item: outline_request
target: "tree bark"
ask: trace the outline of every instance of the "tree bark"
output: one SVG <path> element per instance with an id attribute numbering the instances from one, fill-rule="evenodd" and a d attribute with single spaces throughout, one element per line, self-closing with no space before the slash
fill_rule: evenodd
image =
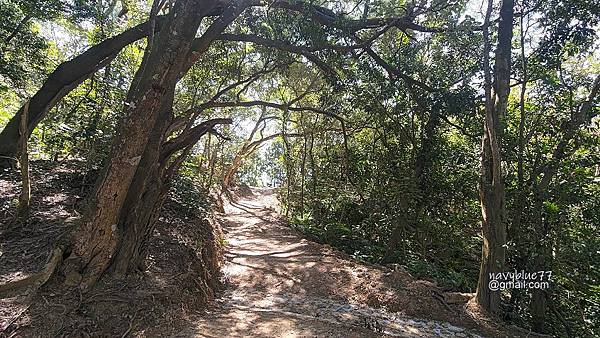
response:
<path id="1" fill-rule="evenodd" d="M 129 187 L 121 214 L 118 228 L 122 233 L 122 242 L 118 250 L 113 263 L 113 271 L 116 277 L 122 277 L 136 270 L 141 266 L 147 241 L 151 235 L 154 228 L 154 224 L 166 195 L 165 183 L 162 179 L 165 165 L 161 161 L 161 148 L 173 114 L 169 104 L 175 95 L 173 86 L 168 97 L 161 108 L 162 113 L 155 125 L 130 187 Z"/>
<path id="2" fill-rule="evenodd" d="M 145 68 L 138 69 L 138 74 L 146 70 L 135 87 L 131 87 L 126 104 L 126 116 L 118 128 L 119 132 L 113 143 L 109 161 L 98 179 L 87 210 L 74 236 L 72 252 L 65 264 L 65 271 L 69 274 L 80 274 L 80 287 L 85 290 L 92 286 L 108 268 L 121 243 L 123 230 L 118 228 L 119 218 L 135 174 L 146 148 L 154 126 L 161 123 L 159 119 L 161 107 L 173 106 L 171 92 L 183 73 L 189 51 L 201 20 L 215 5 L 215 1 L 187 0 L 178 0 L 166 18 L 165 25 L 158 34 L 152 49 L 147 50 L 145 56 Z"/>
<path id="3" fill-rule="evenodd" d="M 475 299 L 478 305 L 487 311 L 494 313 L 499 312 L 500 296 L 501 291 L 489 289 L 490 275 L 494 273 L 503 272 L 505 263 L 506 226 L 505 211 L 505 192 L 501 164 L 502 120 L 506 113 L 510 85 L 511 51 L 512 31 L 514 11 L 512 0 L 502 0 L 500 12 L 500 21 L 498 27 L 498 41 L 495 58 L 494 81 L 493 85 L 494 93 L 492 93 L 492 86 L 489 61 L 490 44 L 489 39 L 489 26 L 492 4 L 492 0 L 489 0 L 483 32 L 484 36 L 485 108 L 484 134 L 482 138 L 482 149 L 479 185 L 479 191 L 482 214 L 482 225 L 483 241 L 481 265 Z"/>
<path id="4" fill-rule="evenodd" d="M 23 221 L 26 219 L 29 212 L 31 192 L 29 172 L 28 143 L 26 137 L 21 137 L 20 156 L 20 162 L 22 182 L 22 189 L 20 194 L 17 215 L 17 220 Z M 24 136 L 27 132 L 27 128 L 29 100 L 25 103 L 21 119 L 20 128 L 20 134 Z"/>

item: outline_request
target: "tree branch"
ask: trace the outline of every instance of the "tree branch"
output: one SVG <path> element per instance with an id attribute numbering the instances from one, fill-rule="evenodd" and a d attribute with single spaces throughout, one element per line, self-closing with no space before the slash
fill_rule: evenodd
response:
<path id="1" fill-rule="evenodd" d="M 229 124 L 233 123 L 232 118 L 217 118 L 215 119 L 207 120 L 183 133 L 177 137 L 163 144 L 161 154 L 162 160 L 168 159 L 172 154 L 178 151 L 196 143 L 204 135 L 214 129 L 215 126 L 221 124 Z"/>
<path id="2" fill-rule="evenodd" d="M 258 100 L 252 101 L 230 102 L 208 102 L 195 109 L 221 108 L 226 107 L 243 107 L 262 106 L 269 107 L 282 110 L 287 109 L 291 111 L 309 111 L 324 115 L 335 119 L 339 121 L 344 122 L 344 120 L 341 116 L 319 108 L 311 107 L 289 107 L 286 105 L 277 103 Z"/>

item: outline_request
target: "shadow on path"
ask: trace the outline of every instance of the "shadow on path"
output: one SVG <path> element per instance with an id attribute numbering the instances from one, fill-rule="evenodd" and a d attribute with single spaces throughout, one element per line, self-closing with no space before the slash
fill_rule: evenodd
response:
<path id="1" fill-rule="evenodd" d="M 362 265 L 325 245 L 314 243 L 301 238 L 295 231 L 284 225 L 277 213 L 277 202 L 272 191 L 265 189 L 253 189 L 252 195 L 226 205 L 226 214 L 220 217 L 228 244 L 226 255 L 227 262 L 222 270 L 231 287 L 217 302 L 216 306 L 197 319 L 193 327 L 178 336 L 185 337 L 191 336 L 210 337 L 376 337 L 389 336 L 412 337 L 477 337 L 464 328 L 444 323 L 394 315 L 365 305 L 370 293 L 387 292 L 385 288 L 376 289 L 382 285 L 383 272 L 370 266 Z"/>

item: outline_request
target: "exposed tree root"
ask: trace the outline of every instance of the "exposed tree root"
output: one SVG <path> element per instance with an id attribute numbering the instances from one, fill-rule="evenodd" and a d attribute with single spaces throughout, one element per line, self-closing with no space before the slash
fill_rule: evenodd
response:
<path id="1" fill-rule="evenodd" d="M 42 271 L 21 280 L 0 285 L 0 298 L 7 298 L 16 296 L 24 293 L 28 290 L 32 293 L 36 292 L 39 288 L 47 282 L 54 272 L 62 260 L 64 248 L 58 247 L 53 249 L 47 264 L 44 267 Z"/>

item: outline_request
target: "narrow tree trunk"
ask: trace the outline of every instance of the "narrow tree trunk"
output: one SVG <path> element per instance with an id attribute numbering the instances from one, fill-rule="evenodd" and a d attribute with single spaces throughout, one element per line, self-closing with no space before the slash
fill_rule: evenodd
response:
<path id="1" fill-rule="evenodd" d="M 233 184 L 235 176 L 242 163 L 244 154 L 240 153 L 245 150 L 243 149 L 235 155 L 231 165 L 227 168 L 223 177 L 223 186 L 225 187 L 229 187 Z"/>
<path id="2" fill-rule="evenodd" d="M 307 147 L 306 136 L 304 136 L 303 139 L 302 157 L 301 162 L 301 181 L 300 202 L 300 215 L 303 219 L 304 217 L 304 208 L 305 190 L 306 158 L 306 153 Z"/>
<path id="3" fill-rule="evenodd" d="M 423 129 L 420 147 L 415 158 L 414 167 L 414 174 L 418 184 L 418 189 L 421 195 L 415 206 L 414 214 L 413 218 L 415 222 L 419 221 L 422 210 L 428 197 L 427 182 L 427 173 L 431 163 L 434 153 L 435 139 L 435 134 L 440 121 L 438 107 L 432 107 L 429 118 Z M 399 214 L 400 216 L 396 225 L 393 229 L 389 240 L 386 247 L 386 251 L 382 259 L 382 263 L 391 263 L 405 232 L 409 229 L 409 203 L 406 197 L 402 197 L 399 202 L 400 208 Z M 421 236 L 422 231 L 417 228 L 417 236 Z M 425 251 L 425 244 L 422 242 L 423 251 Z"/>
<path id="4" fill-rule="evenodd" d="M 207 188 L 209 188 L 212 186 L 216 168 L 216 162 L 220 148 L 222 150 L 223 145 L 224 143 L 223 142 L 219 142 L 219 146 L 216 146 L 211 157 L 210 164 L 210 171 L 207 183 Z"/>
<path id="5" fill-rule="evenodd" d="M 20 32 L 23 27 L 28 24 L 32 17 L 30 14 L 27 14 L 18 24 L 15 28 L 11 33 L 11 34 L 4 39 L 4 44 L 9 44 L 11 40 L 17 36 Z"/>
<path id="6" fill-rule="evenodd" d="M 520 36 L 520 45 L 522 76 L 522 82 L 520 90 L 519 115 L 519 122 L 517 140 L 518 145 L 517 154 L 517 181 L 516 202 L 514 207 L 514 211 L 508 234 L 508 241 L 515 242 L 514 256 L 515 254 L 515 264 L 514 268 L 518 270 L 525 269 L 527 258 L 524 250 L 524 246 L 521 229 L 525 212 L 527 192 L 525 185 L 524 168 L 525 135 L 524 135 L 526 119 L 525 98 L 527 87 L 528 78 L 527 71 L 527 60 L 525 52 L 525 28 L 523 24 L 523 15 L 519 16 Z M 511 304 L 516 307 L 522 295 L 522 290 L 517 288 L 510 289 L 511 295 Z M 524 11 L 524 6 L 521 10 Z"/>
<path id="7" fill-rule="evenodd" d="M 590 112 L 592 108 L 594 100 L 600 91 L 600 76 L 597 76 L 594 82 L 586 101 L 582 102 L 579 108 L 572 113 L 571 119 L 562 125 L 563 136 L 553 153 L 550 162 L 543 167 L 540 171 L 536 171 L 533 175 L 536 183 L 533 205 L 533 209 L 534 213 L 533 218 L 535 230 L 541 240 L 534 244 L 534 250 L 536 254 L 534 261 L 534 268 L 537 271 L 543 271 L 548 270 L 548 266 L 552 259 L 551 252 L 551 247 L 546 237 L 550 231 L 543 218 L 543 203 L 548 197 L 548 190 L 551 183 L 559 168 L 561 161 L 568 157 L 567 144 L 576 136 L 578 128 L 583 124 L 591 121 L 592 115 Z M 532 329 L 536 332 L 544 333 L 547 307 L 547 303 L 546 294 L 544 290 L 537 289 L 532 291 L 532 297 L 530 305 Z"/>
<path id="8" fill-rule="evenodd" d="M 398 202 L 400 210 L 398 212 L 399 216 L 396 221 L 397 223 L 393 229 L 391 233 L 390 238 L 387 244 L 385 253 L 382 259 L 381 263 L 384 264 L 393 262 L 395 255 L 404 237 L 405 231 L 409 228 L 408 217 L 408 201 L 405 195 L 401 195 Z"/>
<path id="9" fill-rule="evenodd" d="M 480 307 L 495 314 L 499 311 L 500 297 L 501 292 L 497 290 L 491 290 L 489 286 L 491 274 L 503 272 L 505 263 L 506 226 L 505 222 L 505 194 L 501 163 L 501 141 L 503 124 L 502 119 L 506 114 L 510 84 L 511 46 L 514 8 L 512 0 L 503 0 L 500 11 L 500 17 L 494 74 L 494 93 L 492 93 L 492 85 L 489 58 L 490 47 L 489 36 L 489 25 L 493 0 L 489 0 L 483 32 L 484 40 L 485 103 L 485 110 L 484 133 L 482 140 L 482 146 L 481 165 L 479 183 L 479 191 L 482 213 L 482 228 L 483 240 L 481 264 L 475 300 Z"/>
<path id="10" fill-rule="evenodd" d="M 311 169 L 312 192 L 312 195 L 313 201 L 316 200 L 317 196 L 318 178 L 317 166 L 314 153 L 314 132 L 311 132 L 310 137 L 310 144 L 309 153 Z"/>
<path id="11" fill-rule="evenodd" d="M 283 157 L 286 174 L 286 212 L 285 214 L 286 218 L 289 217 L 291 205 L 292 205 L 291 198 L 292 172 L 290 162 L 290 147 L 287 136 L 287 122 L 289 117 L 289 113 L 286 109 L 284 112 L 282 129 L 284 149 L 284 157 Z"/>
<path id="12" fill-rule="evenodd" d="M 20 156 L 20 165 L 22 181 L 22 187 L 19 200 L 17 215 L 17 220 L 23 221 L 26 219 L 29 212 L 30 200 L 31 193 L 29 171 L 28 144 L 28 137 L 21 137 Z M 20 135 L 27 135 L 27 127 L 29 104 L 29 99 L 25 104 L 22 113 L 20 127 Z"/>
<path id="13" fill-rule="evenodd" d="M 536 255 L 533 261 L 533 267 L 534 271 L 548 271 L 547 263 L 550 258 L 547 252 L 549 247 L 548 228 L 544 221 L 543 212 L 543 202 L 547 197 L 545 191 L 538 191 L 535 197 L 533 214 L 534 226 L 534 230 L 539 241 L 532 246 Z M 546 291 L 541 289 L 533 289 L 530 305 L 531 319 L 531 324 L 533 332 L 545 333 L 546 310 L 547 310 Z"/>

